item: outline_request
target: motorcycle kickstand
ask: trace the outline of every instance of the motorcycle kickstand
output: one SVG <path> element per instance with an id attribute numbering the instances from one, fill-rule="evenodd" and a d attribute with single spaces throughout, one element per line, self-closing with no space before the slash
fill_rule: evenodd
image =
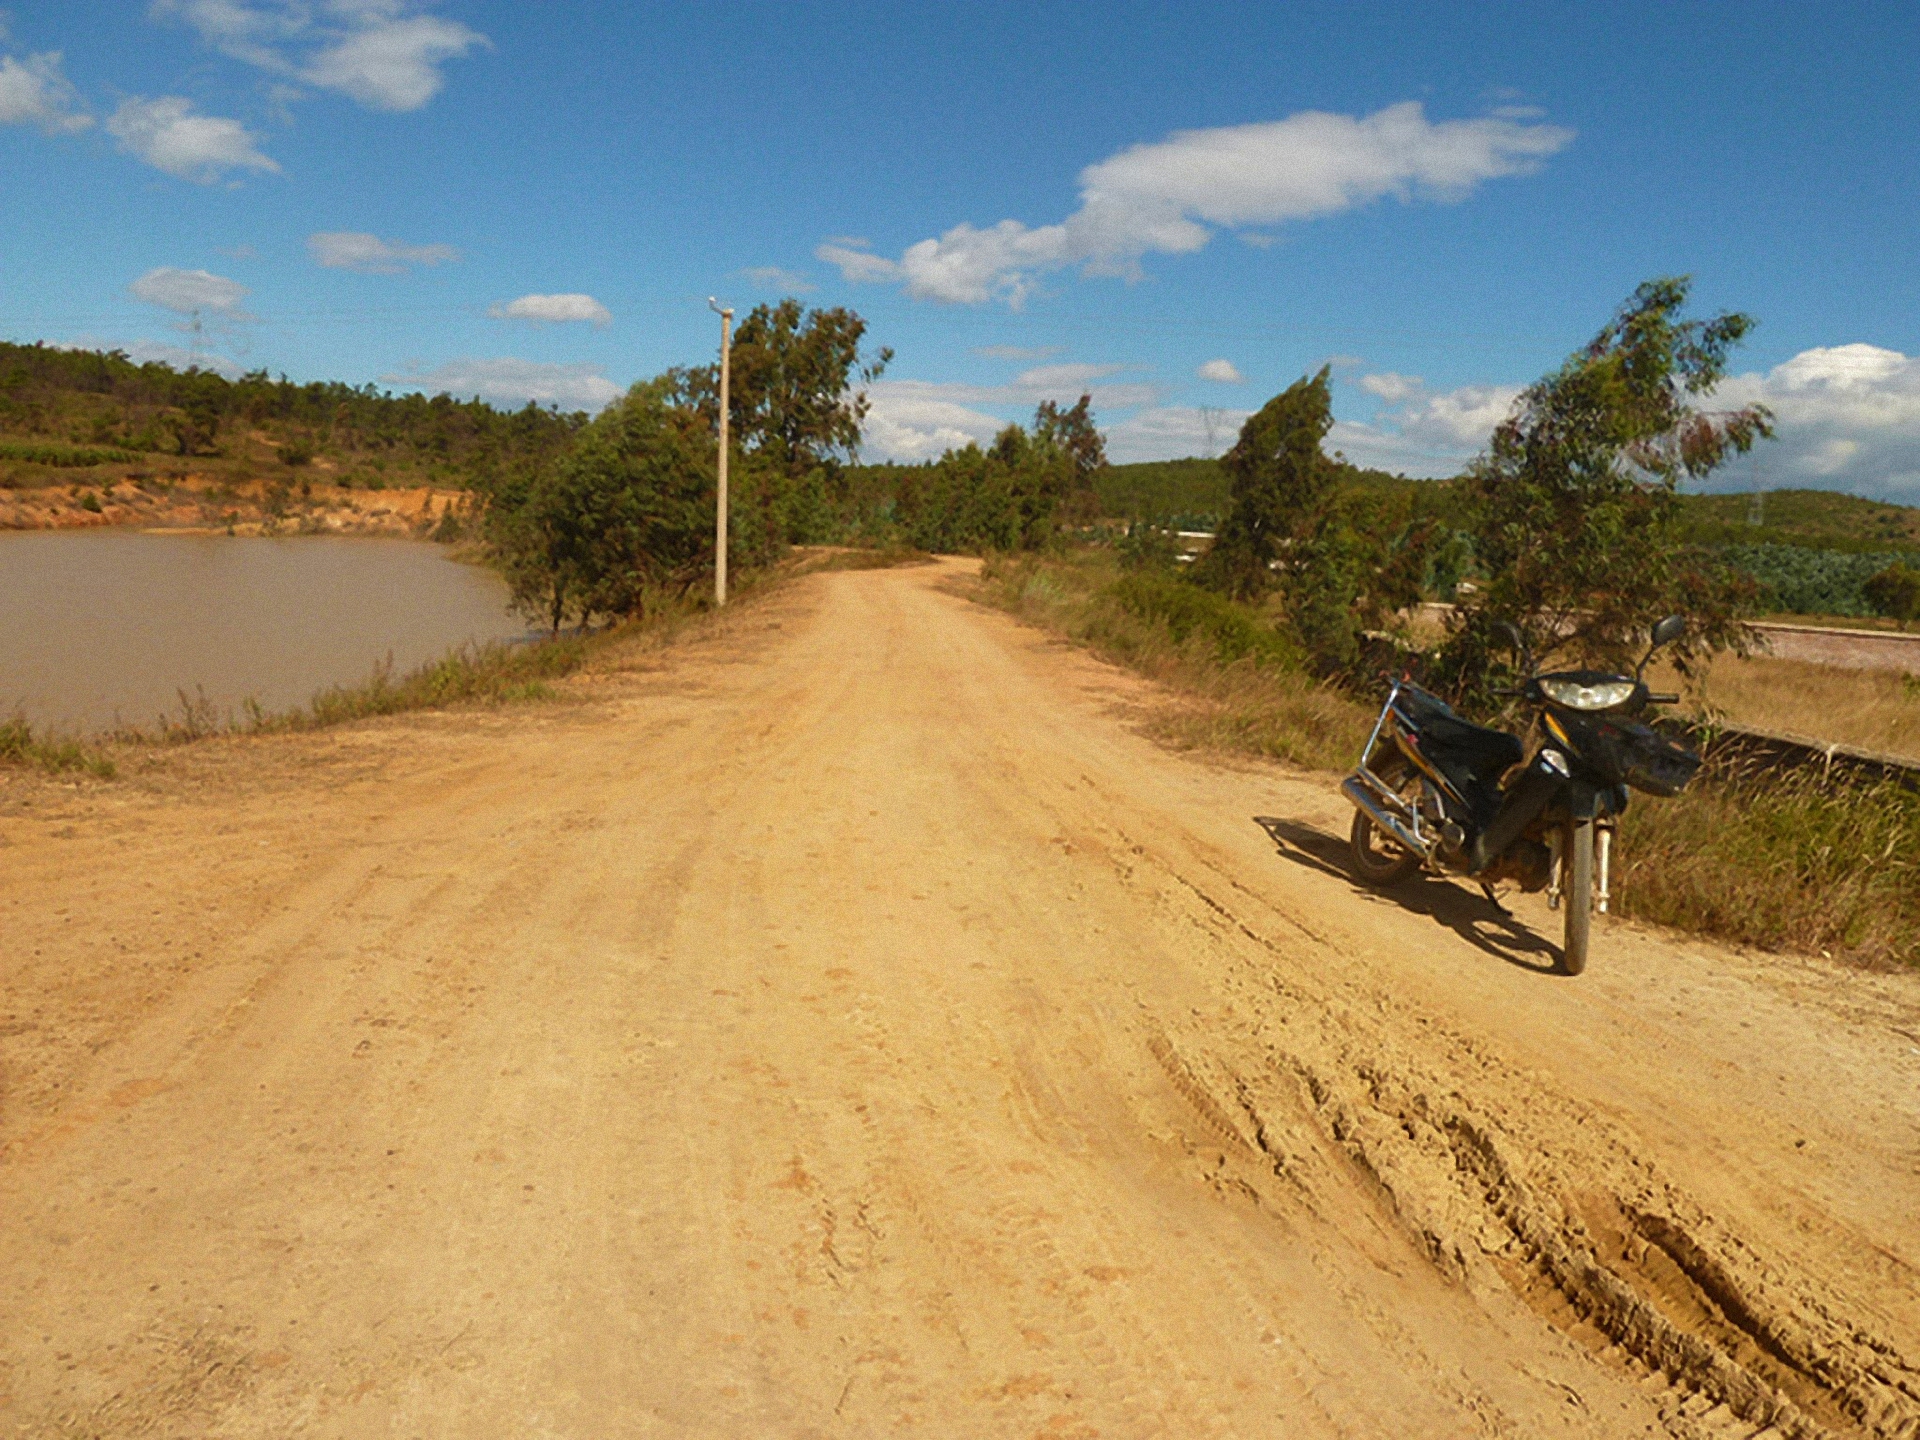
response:
<path id="1" fill-rule="evenodd" d="M 1481 881 L 1480 887 L 1489 903 L 1498 914 L 1504 918 L 1511 918 L 1511 913 L 1499 900 L 1490 884 Z"/>

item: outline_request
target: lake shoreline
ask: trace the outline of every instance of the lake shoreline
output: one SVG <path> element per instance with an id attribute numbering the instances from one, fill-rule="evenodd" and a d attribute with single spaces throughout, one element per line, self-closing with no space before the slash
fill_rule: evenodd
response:
<path id="1" fill-rule="evenodd" d="M 352 532 L 284 524 L 274 534 L 258 521 L 247 534 L 234 527 L 105 525 L 0 531 L 0 720 L 16 716 L 42 734 L 71 736 L 204 725 L 298 708 L 320 693 L 358 685 L 383 672 L 398 677 L 456 651 L 520 639 L 529 633 L 502 579 L 489 568 L 463 563 L 465 547 L 435 544 L 397 528 Z"/>
<path id="2" fill-rule="evenodd" d="M 28 489 L 0 489 L 0 531 L 119 529 L 159 533 L 245 536 L 348 535 L 418 539 L 449 538 L 461 532 L 472 501 L 469 491 L 429 486 L 378 490 L 305 481 L 299 485 L 234 481 L 185 471 L 126 478 L 102 485 L 40 486 Z"/>

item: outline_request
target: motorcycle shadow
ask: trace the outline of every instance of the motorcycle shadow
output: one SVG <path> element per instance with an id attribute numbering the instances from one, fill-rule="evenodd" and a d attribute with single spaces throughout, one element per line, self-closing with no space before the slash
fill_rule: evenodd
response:
<path id="1" fill-rule="evenodd" d="M 1347 864 L 1347 842 L 1292 820 L 1269 816 L 1253 816 L 1253 821 L 1265 831 L 1285 859 L 1340 879 L 1363 895 L 1380 895 L 1410 912 L 1430 917 L 1482 951 L 1516 967 L 1540 974 L 1556 973 L 1558 949 L 1508 913 L 1498 910 L 1483 896 L 1441 877 L 1419 873 L 1385 891 L 1375 891 L 1356 882 Z"/>

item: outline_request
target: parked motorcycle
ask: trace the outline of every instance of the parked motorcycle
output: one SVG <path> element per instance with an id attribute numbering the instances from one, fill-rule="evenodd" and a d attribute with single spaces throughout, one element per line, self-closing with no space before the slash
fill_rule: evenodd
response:
<path id="1" fill-rule="evenodd" d="M 1632 676 L 1585 670 L 1539 674 L 1519 630 L 1505 626 L 1528 678 L 1512 694 L 1533 708 L 1531 757 L 1521 737 L 1464 720 L 1445 702 L 1404 678 L 1394 681 L 1357 767 L 1341 788 L 1356 810 L 1350 834 L 1351 861 L 1360 880 L 1373 887 L 1389 887 L 1421 868 L 1476 880 L 1497 907 L 1493 885 L 1507 881 L 1530 893 L 1546 889 L 1550 906 L 1565 909 L 1565 931 L 1559 971 L 1578 976 L 1586 966 L 1592 913 L 1609 910 L 1612 840 L 1632 789 L 1667 798 L 1682 790 L 1700 766 L 1700 756 L 1637 719 L 1651 703 L 1677 703 L 1678 696 L 1650 693 L 1641 676 L 1654 652 L 1684 634 L 1685 618 L 1671 615 L 1653 627 L 1649 649 Z"/>

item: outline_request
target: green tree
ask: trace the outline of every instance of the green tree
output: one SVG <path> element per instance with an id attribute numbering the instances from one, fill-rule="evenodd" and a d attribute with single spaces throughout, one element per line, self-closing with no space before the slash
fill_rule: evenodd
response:
<path id="1" fill-rule="evenodd" d="M 1465 478 L 1473 548 L 1482 578 L 1462 606 L 1441 660 L 1440 675 L 1460 695 L 1485 697 L 1491 665 L 1503 651 L 1495 627 L 1500 620 L 1519 626 L 1538 659 L 1618 667 L 1635 659 L 1654 620 L 1678 611 L 1695 621 L 1686 639 L 1672 652 L 1684 670 L 1711 649 L 1745 643 L 1739 616 L 1750 606 L 1754 587 L 1679 539 L 1679 483 L 1708 476 L 1723 461 L 1772 433 L 1770 413 L 1760 405 L 1710 411 L 1701 402 L 1726 375 L 1728 354 L 1754 324 L 1745 314 L 1727 313 L 1706 320 L 1682 318 L 1691 282 L 1683 276 L 1645 282 L 1592 342 L 1525 391 Z"/>
<path id="2" fill-rule="evenodd" d="M 1920 615 L 1920 571 L 1897 561 L 1864 581 L 1863 591 L 1867 600 L 1879 614 L 1899 620 L 1903 626 Z"/>
<path id="3" fill-rule="evenodd" d="M 1327 676 L 1354 672 L 1367 649 L 1367 633 L 1391 627 L 1399 610 L 1419 599 L 1433 525 L 1407 516 L 1392 492 L 1358 483 L 1364 472 L 1325 455 L 1320 445 L 1331 427 L 1329 368 L 1301 379 L 1250 417 L 1221 464 L 1229 482 L 1229 507 L 1198 578 L 1237 599 L 1252 602 L 1277 589 L 1289 627 L 1316 669 Z"/>
<path id="4" fill-rule="evenodd" d="M 643 611 L 650 590 L 688 585 L 712 565 L 717 451 L 712 437 L 698 413 L 671 403 L 673 380 L 665 377 L 637 385 L 583 430 L 571 452 L 557 463 L 523 465 L 492 493 L 484 528 L 491 552 L 508 581 L 516 607 L 557 630 L 568 621 L 589 622 Z"/>
<path id="5" fill-rule="evenodd" d="M 932 551 L 947 552 L 1036 549 L 1053 540 L 1059 512 L 1075 481 L 1072 456 L 1050 440 L 1030 434 L 1019 425 L 1008 425 L 985 450 L 975 443 L 947 452 L 931 465 L 902 468 L 894 473 L 893 520 L 910 544 Z"/>
<path id="6" fill-rule="evenodd" d="M 1296 382 L 1247 419 L 1235 444 L 1220 461 L 1229 484 L 1229 506 L 1207 558 L 1206 575 L 1233 598 L 1254 601 L 1266 593 L 1283 567 L 1292 568 L 1304 558 L 1297 554 L 1301 543 L 1324 527 L 1333 493 L 1335 470 L 1320 445 L 1331 427 L 1329 367 L 1315 375 Z"/>
<path id="7" fill-rule="evenodd" d="M 1098 515 L 1097 479 L 1107 466 L 1104 439 L 1093 422 L 1090 394 L 1083 393 L 1074 405 L 1063 410 L 1050 400 L 1042 401 L 1036 409 L 1032 433 L 1035 440 L 1060 452 L 1070 465 L 1071 477 L 1062 509 L 1065 518 L 1074 523 L 1086 523 Z"/>
<path id="8" fill-rule="evenodd" d="M 774 305 L 758 305 L 737 327 L 732 344 L 729 404 L 731 439 L 748 462 L 738 468 L 740 483 L 734 502 L 744 507 L 745 528 L 764 546 L 837 538 L 847 497 L 842 468 L 857 452 L 870 401 L 863 387 L 878 379 L 893 356 L 889 348 L 865 358 L 860 351 L 867 327 L 864 318 L 846 308 L 808 310 L 790 297 Z M 695 410 L 718 432 L 718 364 L 669 371 L 674 401 Z"/>

